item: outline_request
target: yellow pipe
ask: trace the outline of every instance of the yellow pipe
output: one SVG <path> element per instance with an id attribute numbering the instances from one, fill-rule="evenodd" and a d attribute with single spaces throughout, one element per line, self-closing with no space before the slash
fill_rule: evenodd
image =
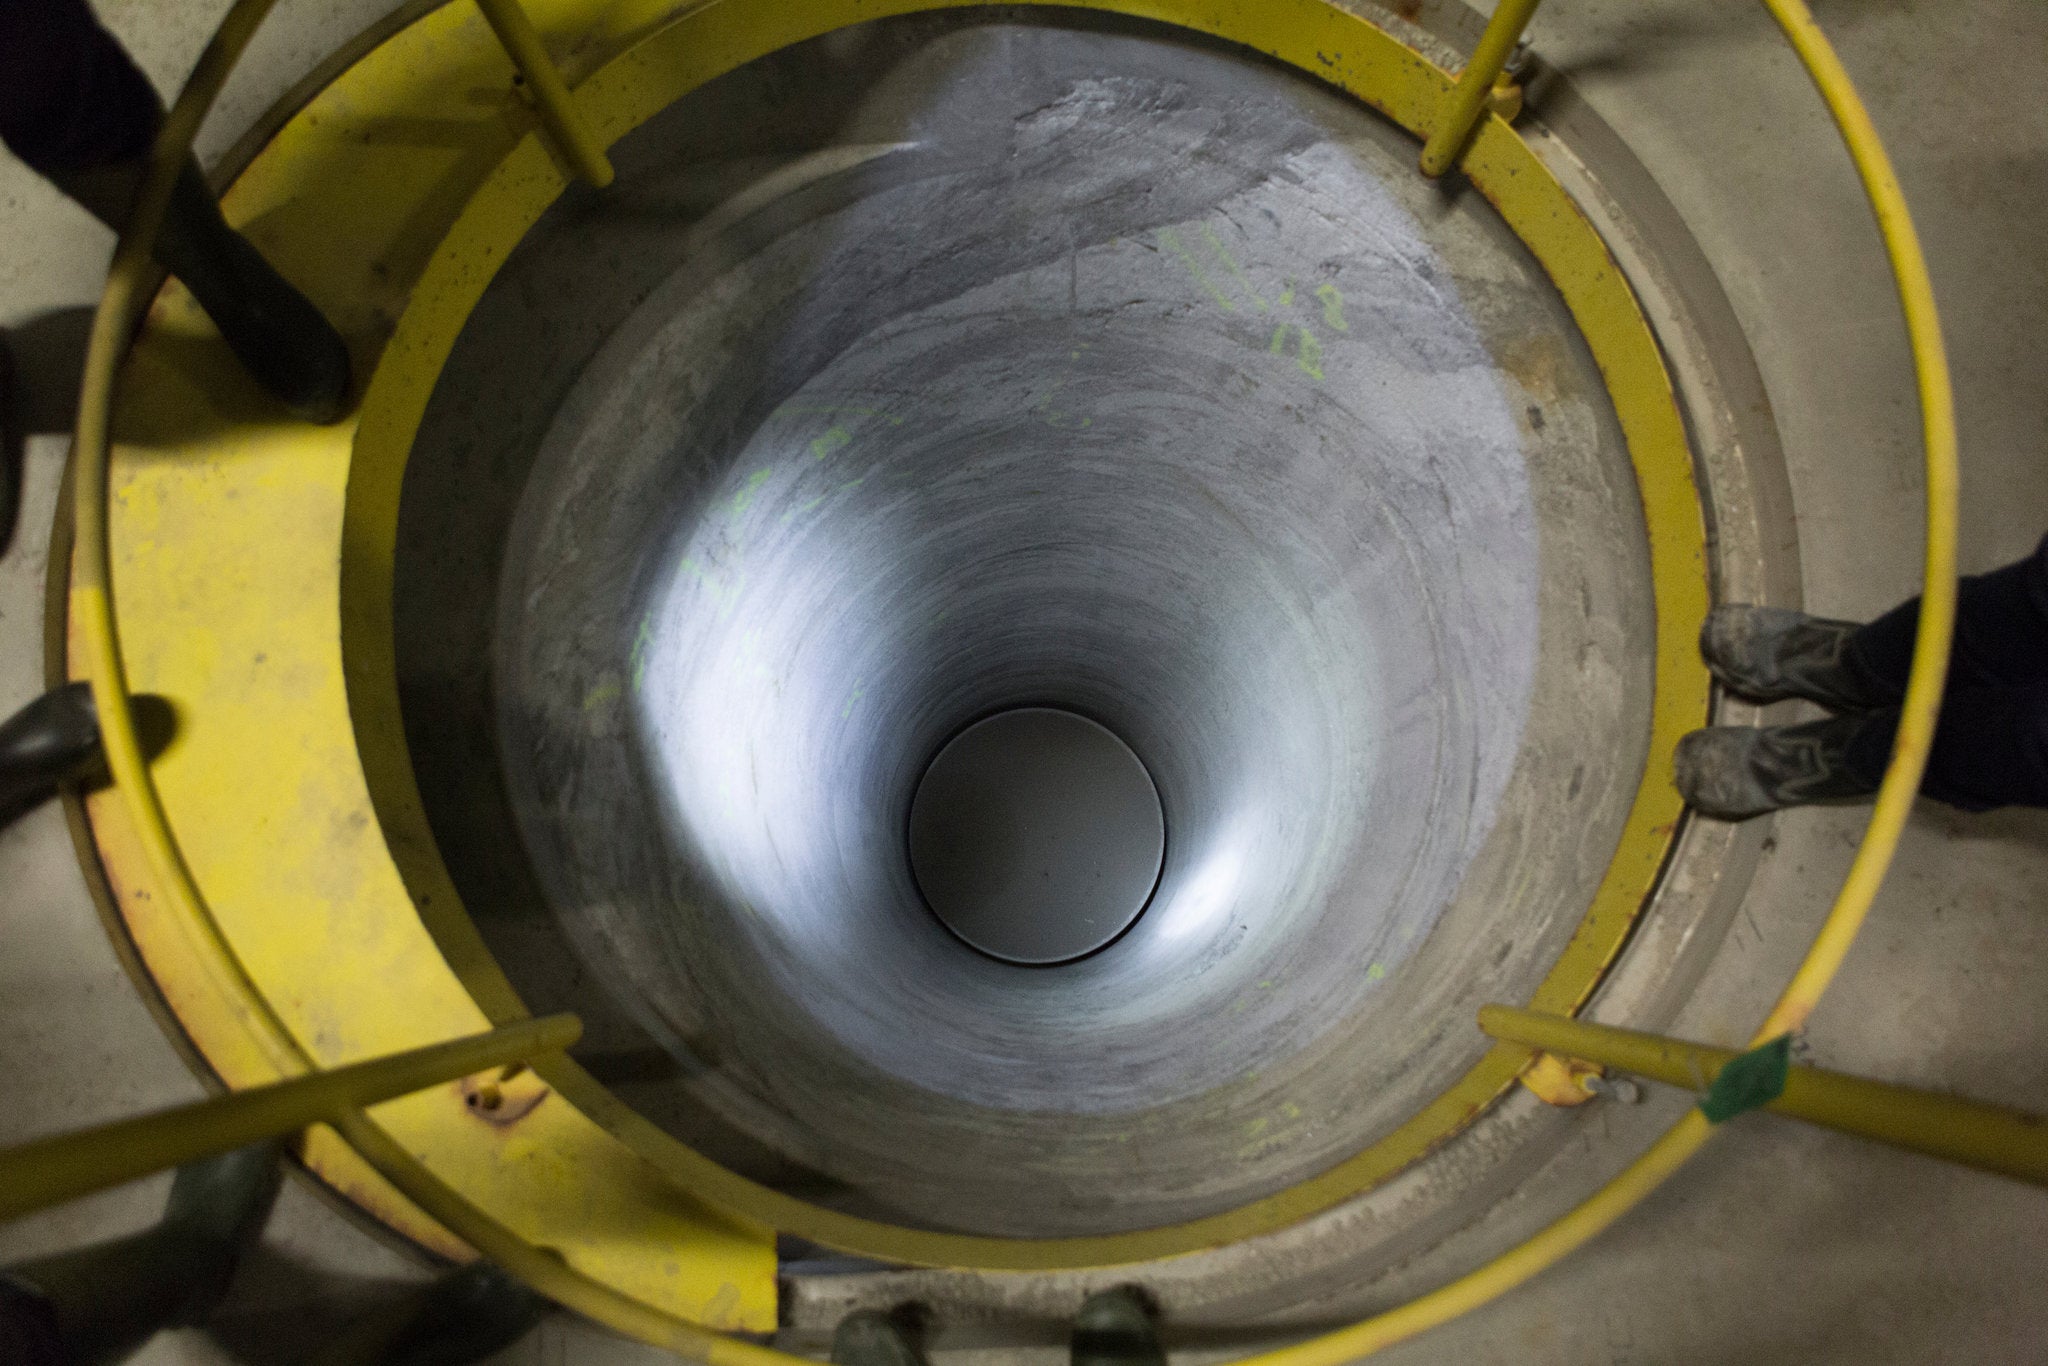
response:
<path id="1" fill-rule="evenodd" d="M 1967 1099 L 1796 1065 L 1790 1067 L 1782 1095 L 1765 1108 L 1808 1122 L 2039 1185 L 2048 1185 L 2048 1118 Z M 1496 1039 L 1613 1068 L 1695 1091 L 1707 1090 L 1725 1066 L 1742 1052 L 1575 1020 L 1564 1016 L 1494 1005 L 1479 1011 L 1480 1028 Z"/>
<path id="2" fill-rule="evenodd" d="M 615 174 L 602 145 L 576 107 L 574 101 L 519 0 L 476 0 L 477 4 L 532 94 L 542 123 L 579 178 L 598 188 L 611 184 Z"/>
<path id="3" fill-rule="evenodd" d="M 1878 219 L 1902 298 L 1922 408 L 1926 471 L 1925 586 L 1916 647 L 1894 753 L 1859 853 L 1814 946 L 1757 1036 L 1760 1042 L 1799 1027 L 1839 968 L 1889 866 L 1923 773 L 1938 714 L 1954 621 L 1957 454 L 1951 386 L 1928 273 L 1902 194 L 1866 110 L 1802 0 L 1763 0 L 1786 33 L 1842 132 Z M 115 372 L 136 314 L 140 284 L 176 171 L 229 66 L 272 0 L 236 0 L 160 135 L 135 220 L 123 237 L 90 338 L 75 446 L 79 569 L 75 604 L 110 761 L 163 886 L 218 972 L 244 978 L 234 1000 L 254 997 L 237 960 L 216 931 L 171 835 L 129 715 L 110 594 L 106 543 L 108 426 Z M 1398 1308 L 1300 1344 L 1245 1359 L 1244 1366 L 1338 1366 L 1426 1331 L 1495 1299 L 1569 1255 L 1653 1192 L 1705 1142 L 1713 1127 L 1695 1108 L 1619 1175 L 1568 1214 L 1489 1264 Z M 427 1212 L 542 1294 L 626 1333 L 719 1366 L 804 1366 L 808 1359 L 727 1339 L 640 1305 L 525 1242 L 448 1187 L 358 1114 L 339 1125 L 351 1143 Z M 306 1069 L 283 1061 L 296 1052 L 274 1016 L 261 1032 L 289 1071 Z M 1476 109 L 1498 70 L 1468 84 Z M 1503 0 L 1503 8 L 1534 10 L 1534 0 Z M 1502 65 L 1513 41 L 1499 44 Z"/>
<path id="4" fill-rule="evenodd" d="M 166 1169 L 297 1131 L 319 1122 L 336 1122 L 346 1113 L 490 1069 L 531 1060 L 567 1048 L 582 1035 L 577 1017 L 566 1014 L 518 1022 L 486 1033 L 306 1075 L 71 1134 L 57 1135 L 0 1152 L 0 1221 Z"/>
<path id="5" fill-rule="evenodd" d="M 1445 101 L 1438 122 L 1427 139 L 1419 162 L 1424 176 L 1439 178 L 1457 161 L 1487 108 L 1487 100 L 1540 0 L 1500 0 L 1476 48 Z"/>
<path id="6" fill-rule="evenodd" d="M 1923 426 L 1926 516 L 1922 598 L 1915 649 L 1893 755 L 1863 839 L 1831 914 L 1796 974 L 1756 1037 L 1758 1042 L 1801 1029 L 1846 956 L 1889 867 L 1919 788 L 1938 719 L 1955 624 L 1959 461 L 1952 386 L 1931 280 L 1903 191 L 1868 112 L 1804 0 L 1763 0 L 1807 69 L 1840 130 L 1870 201 L 1896 278 L 1914 364 Z"/>

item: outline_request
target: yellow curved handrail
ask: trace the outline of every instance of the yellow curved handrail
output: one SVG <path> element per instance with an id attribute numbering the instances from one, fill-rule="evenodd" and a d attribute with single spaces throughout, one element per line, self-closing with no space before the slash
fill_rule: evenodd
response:
<path id="1" fill-rule="evenodd" d="M 77 535 L 73 601 L 109 763 L 154 870 L 228 999 L 255 1003 L 257 1034 L 281 1071 L 291 1075 L 311 1068 L 216 929 L 171 830 L 133 722 L 112 600 L 108 534 L 109 430 L 115 377 L 143 303 L 142 292 L 175 177 L 219 88 L 274 0 L 236 0 L 164 122 L 131 221 L 121 238 L 93 324 L 80 399 L 74 453 Z M 1762 0 L 1789 39 L 1841 131 L 1873 207 L 1898 286 L 1913 353 L 1924 428 L 1927 515 L 1923 596 L 1916 645 L 1895 748 L 1858 854 L 1816 941 L 1755 1037 L 1759 1042 L 1801 1027 L 1842 964 L 1892 860 L 1924 772 L 1938 716 L 1954 625 L 1958 461 L 1952 390 L 1928 271 L 1903 194 L 1866 109 L 1803 0 Z M 1246 1366 L 1336 1366 L 1423 1332 L 1493 1300 L 1564 1258 L 1643 1200 L 1705 1143 L 1713 1128 L 1696 1107 L 1615 1178 L 1566 1215 L 1495 1260 L 1402 1306 L 1299 1344 L 1245 1359 Z M 342 1134 L 373 1166 L 432 1217 L 544 1296 L 627 1334 L 718 1366 L 808 1366 L 809 1359 L 736 1340 L 653 1309 L 591 1278 L 503 1226 L 452 1189 L 361 1115 L 340 1123 Z"/>

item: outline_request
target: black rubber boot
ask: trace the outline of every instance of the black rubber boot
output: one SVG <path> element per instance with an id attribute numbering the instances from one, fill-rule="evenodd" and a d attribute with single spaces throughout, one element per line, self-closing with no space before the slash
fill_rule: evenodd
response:
<path id="1" fill-rule="evenodd" d="M 145 1233 L 11 1268 L 10 1279 L 40 1295 L 54 1318 L 68 1361 L 80 1366 L 120 1360 L 160 1329 L 203 1322 L 218 1303 L 243 1252 L 265 1223 L 282 1178 L 279 1145 L 267 1142 L 179 1169 L 161 1223 Z"/>
<path id="2" fill-rule="evenodd" d="M 1122 1287 L 1091 1296 L 1078 1311 L 1073 1327 L 1070 1358 L 1072 1366 L 1165 1366 L 1166 1357 L 1158 1338 L 1155 1311 L 1146 1296 L 1137 1287 Z"/>
<path id="3" fill-rule="evenodd" d="M 61 783 L 80 778 L 97 767 L 101 759 L 100 734 L 89 683 L 77 682 L 55 690 L 37 699 L 0 726 L 0 821 L 54 794 Z"/>
<path id="4" fill-rule="evenodd" d="M 1798 725 L 1768 728 L 1718 727 L 1696 731 L 1682 738 L 1675 753 L 1676 786 L 1688 804 L 1707 815 L 1727 820 L 1740 820 L 1793 806 L 1867 798 L 1876 792 L 1879 782 L 1853 770 L 1848 764 L 1849 747 L 1863 728 L 1882 718 L 1869 714 L 1851 714 Z"/>
<path id="5" fill-rule="evenodd" d="M 1851 639 L 1862 628 L 1857 623 L 1811 617 L 1796 611 L 1736 604 L 1714 608 L 1703 626 L 1700 642 L 1702 656 L 1716 677 L 1738 695 L 1761 703 L 1799 697 L 1838 710 L 1863 710 L 1887 705 L 1892 699 L 1882 698 L 1860 675 L 1848 655 Z"/>
<path id="6" fill-rule="evenodd" d="M 323 425 L 337 420 L 347 412 L 351 385 L 349 353 L 340 335 L 304 294 L 283 278 L 248 240 L 228 225 L 196 162 L 189 160 L 180 174 L 155 254 L 156 261 L 189 289 L 248 372 L 297 416 Z M 142 179 L 141 163 L 122 163 L 56 177 L 59 187 L 119 232 L 125 224 Z"/>
<path id="7" fill-rule="evenodd" d="M 835 1332 L 830 1358 L 834 1366 L 928 1366 L 920 1341 L 921 1335 L 915 1315 L 900 1310 L 892 1314 L 869 1310 L 857 1312 L 842 1320 Z"/>

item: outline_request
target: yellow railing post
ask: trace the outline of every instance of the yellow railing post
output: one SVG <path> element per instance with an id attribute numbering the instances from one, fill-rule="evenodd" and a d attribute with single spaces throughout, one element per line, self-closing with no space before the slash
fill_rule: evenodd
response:
<path id="1" fill-rule="evenodd" d="M 2040 1185 L 2048 1185 L 2048 1118 L 1952 1096 L 1796 1065 L 1789 1067 L 1783 1093 L 1764 1108 L 1818 1125 Z M 1695 1091 L 1705 1090 L 1740 1052 L 1505 1006 L 1486 1006 L 1479 1012 L 1480 1027 L 1493 1038 L 1560 1056 L 1579 1059 Z"/>
<path id="2" fill-rule="evenodd" d="M 518 1022 L 490 1032 L 302 1076 L 71 1134 L 57 1135 L 0 1152 L 0 1219 L 6 1219 L 185 1163 L 299 1131 L 317 1122 L 339 1122 L 354 1111 L 493 1068 L 531 1060 L 566 1049 L 582 1035 L 577 1017 L 565 1014 Z"/>
<path id="3" fill-rule="evenodd" d="M 1500 0 L 1476 48 L 1445 101 L 1441 115 L 1426 141 L 1419 164 L 1423 175 L 1433 178 L 1443 175 L 1457 161 L 1487 107 L 1487 101 L 1540 0 Z"/>
<path id="4" fill-rule="evenodd" d="M 603 147 L 578 109 L 519 0 L 476 0 L 479 8 L 532 93 L 541 121 L 580 179 L 600 188 L 611 183 L 614 173 Z"/>

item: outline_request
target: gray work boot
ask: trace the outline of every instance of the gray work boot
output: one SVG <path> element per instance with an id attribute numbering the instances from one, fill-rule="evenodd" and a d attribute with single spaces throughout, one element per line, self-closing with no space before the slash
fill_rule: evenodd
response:
<path id="1" fill-rule="evenodd" d="M 1707 815 L 1726 820 L 1741 820 L 1791 806 L 1870 797 L 1879 785 L 1849 768 L 1848 748 L 1862 729 L 1880 718 L 1866 714 L 1854 714 L 1797 725 L 1767 728 L 1717 727 L 1692 732 L 1680 741 L 1675 754 L 1676 786 L 1688 804 Z"/>
<path id="2" fill-rule="evenodd" d="M 1070 1359 L 1072 1366 L 1166 1366 L 1166 1357 L 1157 1335 L 1155 1311 L 1143 1292 L 1135 1287 L 1122 1287 L 1090 1296 L 1077 1314 L 1072 1333 Z"/>
<path id="3" fill-rule="evenodd" d="M 1734 604 L 1714 608 L 1702 628 L 1700 642 L 1701 654 L 1717 679 L 1738 695 L 1761 703 L 1799 697 L 1838 710 L 1860 710 L 1886 706 L 1890 700 L 1876 695 L 1846 656 L 1859 623 L 1818 618 L 1785 609 Z"/>
<path id="4" fill-rule="evenodd" d="M 830 1357 L 833 1366 L 928 1366 L 919 1341 L 921 1333 L 914 1313 L 902 1311 L 892 1314 L 869 1310 L 855 1313 L 842 1320 L 836 1329 Z"/>

